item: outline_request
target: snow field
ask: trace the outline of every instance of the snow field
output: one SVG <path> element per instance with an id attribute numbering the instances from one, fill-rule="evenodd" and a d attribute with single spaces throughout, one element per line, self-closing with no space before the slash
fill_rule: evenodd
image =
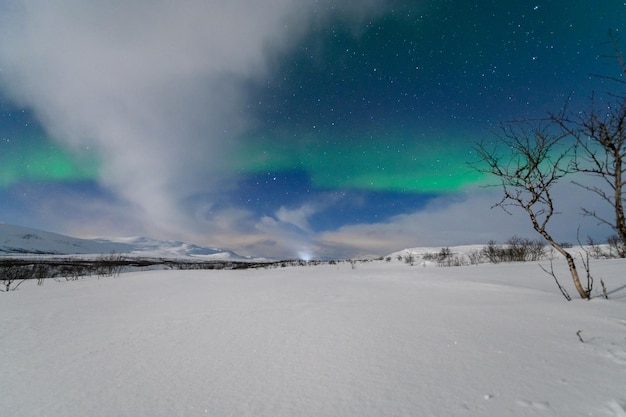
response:
<path id="1" fill-rule="evenodd" d="M 623 273 L 626 261 L 596 261 L 595 274 L 604 278 L 612 298 L 565 302 L 552 280 L 533 263 L 443 268 L 412 267 L 396 261 L 333 265 L 235 271 L 155 271 L 124 274 L 116 278 L 92 278 L 71 282 L 47 281 L 42 288 L 26 282 L 17 292 L 0 294 L 0 346 L 4 359 L 0 364 L 0 402 L 3 416 L 360 416 L 626 416 L 626 278 Z M 562 261 L 555 262 L 558 271 L 569 286 Z"/>

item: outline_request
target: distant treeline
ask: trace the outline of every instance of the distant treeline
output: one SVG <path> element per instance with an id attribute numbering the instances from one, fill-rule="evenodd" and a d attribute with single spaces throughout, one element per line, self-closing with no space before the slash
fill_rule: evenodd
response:
<path id="1" fill-rule="evenodd" d="M 28 257 L 24 256 L 12 257 L 6 256 L 0 257 L 0 292 L 15 290 L 26 280 L 36 279 L 41 286 L 45 279 L 53 279 L 70 281 L 89 276 L 106 277 L 118 276 L 121 272 L 126 272 L 146 270 L 234 270 L 315 265 L 326 263 L 334 264 L 342 261 L 311 261 L 297 260 L 263 261 L 205 260 L 140 257 L 126 256 L 122 254 L 110 254 L 92 258 L 69 256 L 36 256 Z"/>

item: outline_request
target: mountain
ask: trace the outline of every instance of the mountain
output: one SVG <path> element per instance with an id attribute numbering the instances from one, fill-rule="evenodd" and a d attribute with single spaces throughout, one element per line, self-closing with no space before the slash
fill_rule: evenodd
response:
<path id="1" fill-rule="evenodd" d="M 127 244 L 114 242 L 75 238 L 59 234 L 26 227 L 0 223 L 0 254 L 54 254 L 58 255 L 73 254 L 96 254 L 116 252 L 117 253 L 123 253 L 132 251 L 133 247 Z"/>
<path id="2" fill-rule="evenodd" d="M 190 257 L 220 260 L 226 259 L 239 260 L 247 259 L 229 250 L 213 248 L 206 248 L 178 241 L 164 241 L 141 237 L 106 239 L 80 239 L 59 234 L 26 227 L 0 223 L 0 255 L 19 254 L 38 254 L 61 255 L 122 253 L 137 256 L 176 258 Z"/>
<path id="3" fill-rule="evenodd" d="M 130 245 L 133 249 L 129 252 L 133 255 L 155 257 L 176 258 L 193 257 L 197 258 L 221 260 L 227 259 L 234 260 L 247 260 L 248 258 L 241 256 L 230 250 L 217 248 L 208 248 L 186 243 L 179 241 L 167 241 L 154 239 L 143 237 L 131 237 L 129 238 L 119 238 L 107 240 L 99 239 L 100 242 L 107 242 L 117 244 Z"/>

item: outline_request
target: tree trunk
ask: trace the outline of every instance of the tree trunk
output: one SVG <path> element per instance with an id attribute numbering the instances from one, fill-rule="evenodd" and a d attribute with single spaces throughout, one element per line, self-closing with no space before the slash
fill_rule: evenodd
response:
<path id="1" fill-rule="evenodd" d="M 573 280 L 576 289 L 582 299 L 590 300 L 590 289 L 585 289 L 582 284 L 579 277 L 573 256 L 557 243 L 556 243 L 552 237 L 539 223 L 534 213 L 528 208 L 525 209 L 529 214 L 535 230 L 542 235 L 551 246 L 564 256 L 567 262 L 571 276 Z"/>
<path id="2" fill-rule="evenodd" d="M 623 249 L 621 251 L 620 256 L 624 256 L 623 250 L 626 250 L 626 219 L 624 214 L 624 210 L 622 198 L 622 190 L 623 186 L 621 173 L 622 171 L 622 161 L 621 156 L 618 151 L 615 160 L 615 193 L 614 197 L 615 199 L 614 204 L 616 219 L 616 231 L 621 241 Z"/>
<path id="3" fill-rule="evenodd" d="M 545 232 L 541 233 L 551 246 L 564 256 L 567 262 L 571 276 L 573 280 L 575 287 L 579 294 L 582 299 L 590 299 L 590 290 L 584 289 L 579 277 L 573 256 L 553 240 L 550 235 Z"/>
<path id="4" fill-rule="evenodd" d="M 563 251 L 563 256 L 564 255 L 567 261 L 570 272 L 576 288 L 581 298 L 589 300 L 590 298 L 590 290 L 584 289 L 580 281 L 573 257 L 567 251 Z"/>

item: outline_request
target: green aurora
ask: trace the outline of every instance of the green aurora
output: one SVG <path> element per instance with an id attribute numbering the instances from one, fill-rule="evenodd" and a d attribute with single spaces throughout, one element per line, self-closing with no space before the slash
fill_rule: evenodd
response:
<path id="1" fill-rule="evenodd" d="M 242 174 L 256 174 L 266 172 L 276 172 L 303 171 L 307 173 L 313 186 L 319 189 L 348 189 L 418 193 L 447 193 L 460 191 L 471 185 L 483 182 L 485 177 L 468 166 L 474 157 L 471 146 L 459 146 L 462 141 L 440 137 L 427 141 L 423 137 L 418 140 L 406 134 L 386 135 L 383 141 L 368 137 L 365 145 L 359 145 L 359 140 L 354 138 L 331 140 L 321 140 L 313 136 L 308 139 L 301 138 L 297 141 L 279 140 L 267 140 L 247 141 L 248 145 L 242 154 L 251 155 L 240 161 Z M 431 145 L 425 146 L 426 141 Z"/>
<path id="2" fill-rule="evenodd" d="M 98 165 L 93 158 L 79 157 L 71 152 L 62 150 L 57 146 L 52 144 L 52 141 L 39 138 L 25 139 L 21 137 L 19 145 L 7 139 L 0 157 L 0 187 L 5 188 L 11 187 L 24 182 L 43 182 L 96 180 L 98 176 Z"/>

